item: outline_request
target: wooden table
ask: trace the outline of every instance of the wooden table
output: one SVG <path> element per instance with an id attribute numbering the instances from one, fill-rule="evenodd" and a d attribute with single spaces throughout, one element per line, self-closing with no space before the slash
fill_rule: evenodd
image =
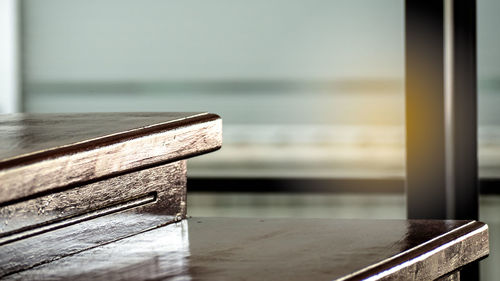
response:
<path id="1" fill-rule="evenodd" d="M 461 267 L 488 255 L 488 225 L 474 221 L 384 220 L 274 219 L 202 218 L 186 219 L 186 158 L 219 149 L 222 141 L 222 123 L 217 115 L 204 113 L 129 113 L 122 114 L 36 115 L 12 115 L 0 117 L 0 278 L 7 280 L 89 280 L 189 280 L 193 279 L 212 280 L 363 280 L 458 280 Z"/>
<path id="2" fill-rule="evenodd" d="M 16 272 L 119 239 L 183 219 L 186 214 L 186 158 L 217 150 L 222 144 L 222 121 L 218 115 L 206 113 L 94 113 L 90 114 L 20 114 L 0 116 L 0 277 Z"/>
<path id="3" fill-rule="evenodd" d="M 26 279 L 31 280 L 209 280 L 425 280 L 434 280 L 441 277 L 445 280 L 459 280 L 457 271 L 460 267 L 488 255 L 488 233 L 486 224 L 471 221 L 387 220 L 279 219 L 237 218 L 191 218 L 186 220 L 149 231 L 44 264 L 29 270 L 7 276 L 6 280 Z M 42 242 L 50 244 L 52 240 L 48 238 Z"/>

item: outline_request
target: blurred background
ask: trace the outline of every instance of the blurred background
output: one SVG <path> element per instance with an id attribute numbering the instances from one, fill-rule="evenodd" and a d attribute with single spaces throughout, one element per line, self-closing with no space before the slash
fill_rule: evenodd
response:
<path id="1" fill-rule="evenodd" d="M 404 1 L 384 0 L 251 0 L 186 0 L 182 1 L 138 0 L 2 0 L 0 4 L 0 113 L 33 112 L 205 111 L 220 114 L 224 121 L 224 145 L 220 151 L 189 161 L 188 201 L 189 215 L 196 216 L 322 217 L 339 218 L 405 218 L 404 180 L 405 176 L 404 101 Z M 493 280 L 500 275 L 500 255 L 500 71 L 499 0 L 478 0 L 478 67 L 479 173 L 481 180 L 480 216 L 490 226 L 492 254 L 481 265 L 482 280 Z"/>

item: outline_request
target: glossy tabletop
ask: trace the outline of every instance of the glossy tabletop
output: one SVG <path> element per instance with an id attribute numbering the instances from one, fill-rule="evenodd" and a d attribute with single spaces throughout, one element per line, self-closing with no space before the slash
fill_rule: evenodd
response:
<path id="1" fill-rule="evenodd" d="M 387 220 L 276 219 L 240 218 L 191 218 L 180 222 L 166 226 L 37 266 L 32 269 L 5 276 L 5 279 L 54 280 L 70 279 L 75 280 L 243 280 L 359 280 L 367 278 L 374 280 L 432 280 L 449 273 L 468 263 L 488 255 L 488 230 L 485 224 L 473 221 Z"/>
<path id="2" fill-rule="evenodd" d="M 208 114 L 204 113 L 176 113 L 168 112 L 166 113 L 96 113 L 74 114 L 22 114 L 0 115 L 0 160 L 1 167 L 10 160 L 16 158 L 25 158 L 29 155 L 40 154 L 49 151 L 53 152 L 66 147 L 73 147 L 82 146 L 86 143 L 96 143 L 112 137 L 117 138 L 124 138 L 132 134 L 144 132 L 148 130 L 153 131 L 183 122 L 194 122 L 198 119 L 206 118 Z"/>
<path id="3" fill-rule="evenodd" d="M 153 166 L 183 159 L 220 148 L 222 141 L 222 122 L 218 115 L 206 113 L 92 113 L 90 114 L 24 114 L 0 115 L 0 205 L 59 188 L 80 185 L 86 182 L 93 181 Z"/>

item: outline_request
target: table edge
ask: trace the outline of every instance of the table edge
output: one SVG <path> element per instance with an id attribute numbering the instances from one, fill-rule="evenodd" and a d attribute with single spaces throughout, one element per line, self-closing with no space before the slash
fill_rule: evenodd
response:
<path id="1" fill-rule="evenodd" d="M 373 265 L 350 274 L 337 280 L 338 281 L 368 280 L 433 280 L 452 272 L 472 262 L 485 257 L 489 254 L 489 240 L 488 225 L 482 222 L 476 221 L 470 221 L 470 222 L 457 228 L 453 229 L 422 244 L 407 250 Z M 473 252 L 458 259 L 456 263 L 440 263 L 440 257 L 452 255 L 454 252 L 459 254 L 468 249 Z M 429 267 L 422 267 L 423 262 L 434 264 L 436 267 L 433 272 L 424 272 L 420 269 L 425 268 L 429 271 Z M 410 279 L 408 273 L 414 277 Z"/>
<path id="2" fill-rule="evenodd" d="M 184 118 L 178 119 L 108 135 L 84 141 L 9 159 L 0 163 L 0 207 L 33 197 L 43 192 L 47 192 L 79 185 L 102 179 L 107 178 L 142 169 L 173 162 L 217 150 L 222 146 L 222 120 L 218 115 L 210 113 L 202 113 Z M 140 155 L 132 159 L 127 159 L 126 167 L 107 167 L 107 171 L 100 171 L 86 162 L 97 161 L 101 163 L 111 163 L 117 152 L 127 157 L 131 155 L 120 151 L 115 147 L 131 141 L 135 141 L 139 147 L 142 143 L 171 151 L 168 153 L 160 153 L 154 157 Z M 61 177 L 50 184 L 37 183 L 37 179 L 34 175 L 31 181 L 34 186 L 27 184 L 26 176 L 40 174 L 40 171 L 50 171 L 38 177 Z M 164 144 L 159 141 L 169 138 L 173 141 L 171 147 L 163 148 Z M 183 145 L 181 141 L 189 141 L 189 146 Z M 175 139 L 177 135 L 182 135 L 182 138 Z M 68 173 L 62 175 L 64 170 Z"/>

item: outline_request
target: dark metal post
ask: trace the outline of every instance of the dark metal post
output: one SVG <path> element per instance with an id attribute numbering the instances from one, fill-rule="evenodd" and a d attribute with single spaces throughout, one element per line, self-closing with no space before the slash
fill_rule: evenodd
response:
<path id="1" fill-rule="evenodd" d="M 406 125 L 407 163 L 407 218 L 430 219 L 478 219 L 477 159 L 476 64 L 476 0 L 406 0 L 405 12 L 406 20 Z"/>
<path id="2" fill-rule="evenodd" d="M 406 76 L 406 121 L 407 173 L 406 182 L 407 204 L 407 218 L 412 219 L 478 219 L 477 131 L 476 22 L 476 0 L 406 0 L 405 12 Z M 479 280 L 479 268 L 477 263 L 468 266 L 461 271 L 461 280 Z"/>
<path id="3" fill-rule="evenodd" d="M 452 108 L 453 132 L 452 138 L 453 142 L 453 174 L 454 200 L 455 204 L 449 217 L 457 219 L 478 219 L 479 215 L 478 202 L 478 177 L 477 144 L 477 69 L 476 58 L 477 54 L 476 43 L 476 0 L 455 0 L 452 5 L 453 15 L 453 52 Z"/>
<path id="4" fill-rule="evenodd" d="M 407 218 L 422 218 L 445 219 L 447 196 L 445 182 L 445 155 L 444 102 L 444 6 L 442 1 L 430 0 L 406 0 L 405 11 L 405 53 L 406 129 L 406 174 Z"/>

